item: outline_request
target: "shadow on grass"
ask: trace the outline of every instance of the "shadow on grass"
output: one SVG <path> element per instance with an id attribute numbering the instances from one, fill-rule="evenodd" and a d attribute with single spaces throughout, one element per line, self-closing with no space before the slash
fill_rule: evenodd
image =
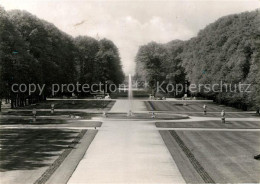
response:
<path id="1" fill-rule="evenodd" d="M 50 165 L 52 163 L 48 162 L 55 156 L 58 156 L 63 150 L 68 148 L 68 146 L 73 139 L 77 136 L 78 131 L 74 131 L 56 130 L 52 129 L 47 130 L 41 129 L 42 130 L 37 130 L 19 129 L 21 130 L 13 129 L 2 129 L 0 132 L 1 145 L 0 154 L 0 172 L 15 170 L 34 170 L 34 169 Z"/>

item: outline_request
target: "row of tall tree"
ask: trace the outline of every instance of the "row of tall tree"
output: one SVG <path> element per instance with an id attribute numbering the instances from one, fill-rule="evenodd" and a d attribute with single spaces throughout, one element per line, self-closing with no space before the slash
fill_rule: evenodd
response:
<path id="1" fill-rule="evenodd" d="M 97 40 L 93 38 L 85 36 L 81 36 L 74 38 L 60 30 L 52 24 L 40 19 L 33 15 L 25 11 L 15 10 L 7 12 L 0 6 L 0 99 L 10 99 L 13 107 L 22 106 L 42 100 L 51 95 L 51 84 L 66 84 L 78 82 L 82 84 L 86 83 L 89 84 L 109 81 L 109 83 L 118 84 L 124 80 L 124 76 L 118 50 L 114 43 L 107 39 Z M 42 85 L 46 85 L 43 95 L 39 95 L 39 90 L 30 96 L 28 92 L 22 93 L 13 93 L 11 87 L 14 83 L 21 84 L 29 84 L 33 83 Z M 56 95 L 65 95 L 58 92 Z M 78 94 L 81 95 L 90 95 L 88 94 Z"/>
<path id="2" fill-rule="evenodd" d="M 183 50 L 183 42 L 178 40 L 165 44 L 159 44 L 155 42 L 148 43 L 148 44 L 140 47 L 137 54 L 136 59 L 136 79 L 140 81 L 146 81 L 149 85 L 152 90 L 152 94 L 155 96 L 158 95 L 157 86 L 161 86 L 164 90 L 163 92 L 167 93 L 174 96 L 180 96 L 184 94 L 182 93 L 177 94 L 176 90 L 166 88 L 166 84 L 172 83 L 174 87 L 178 84 L 185 84 L 185 73 L 184 69 L 181 64 L 181 60 L 179 56 Z"/>
<path id="3" fill-rule="evenodd" d="M 154 42 L 141 46 L 136 57 L 136 74 L 139 79 L 144 79 L 151 83 L 151 88 L 153 88 L 153 81 L 171 81 L 175 83 L 199 84 L 218 84 L 222 81 L 223 84 L 232 84 L 233 88 L 237 84 L 250 84 L 250 92 L 234 92 L 234 88 L 230 91 L 217 92 L 202 90 L 191 95 L 206 97 L 217 102 L 234 106 L 244 109 L 260 106 L 260 16 L 260 9 L 254 11 L 222 17 L 199 32 L 197 36 L 187 41 L 175 41 L 165 44 L 159 44 Z M 246 85 L 241 88 L 245 91 Z M 142 72 L 143 69 L 147 72 Z"/>

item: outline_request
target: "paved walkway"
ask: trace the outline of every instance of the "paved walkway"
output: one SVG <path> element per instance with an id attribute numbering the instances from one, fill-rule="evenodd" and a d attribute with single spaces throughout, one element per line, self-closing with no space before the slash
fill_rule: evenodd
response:
<path id="1" fill-rule="evenodd" d="M 105 120 L 97 135 L 73 174 L 68 183 L 70 184 L 79 183 L 157 183 L 185 183 L 175 163 L 170 154 L 153 122 L 143 121 L 119 120 Z M 129 108 L 128 100 L 118 100 L 110 112 L 127 112 Z M 145 107 L 141 101 L 134 100 L 132 105 L 133 111 L 142 111 Z"/>
<path id="2" fill-rule="evenodd" d="M 140 112 L 144 111 L 148 111 L 147 110 L 144 103 L 142 102 L 144 101 L 138 100 L 132 100 L 130 101 L 126 99 L 127 100 L 117 100 L 113 107 L 111 108 L 110 112 L 125 112 L 127 113 L 131 107 L 132 112 L 133 111 Z"/>

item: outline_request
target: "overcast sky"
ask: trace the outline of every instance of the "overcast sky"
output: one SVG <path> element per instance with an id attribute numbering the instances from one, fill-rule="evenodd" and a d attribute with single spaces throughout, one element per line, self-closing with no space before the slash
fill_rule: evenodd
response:
<path id="1" fill-rule="evenodd" d="M 156 0 L 151 1 L 145 0 L 91 0 L 93 1 L 85 0 L 1 0 L 0 3 L 6 10 L 15 9 L 19 9 L 26 10 L 39 17 L 55 24 L 60 29 L 73 36 L 82 35 L 86 35 L 94 37 L 104 38 L 105 37 L 112 40 L 116 44 L 119 49 L 122 60 L 123 68 L 126 74 L 130 73 L 134 74 L 135 66 L 134 59 L 140 45 L 153 41 L 161 43 L 165 43 L 175 39 L 187 40 L 196 35 L 200 29 L 213 22 L 222 16 L 235 13 L 254 10 L 260 6 L 260 0 L 244 0 L 240 1 L 234 0 L 225 1 L 221 0 L 203 0 L 199 1 L 195 0 L 190 1 L 182 0 L 177 1 L 175 0 L 162 1 Z"/>

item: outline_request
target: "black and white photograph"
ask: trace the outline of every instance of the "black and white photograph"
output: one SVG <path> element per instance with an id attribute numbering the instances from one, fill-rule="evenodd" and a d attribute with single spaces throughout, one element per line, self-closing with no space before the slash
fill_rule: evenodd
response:
<path id="1" fill-rule="evenodd" d="M 204 184 L 260 184 L 260 0 L 0 0 L 0 184 Z"/>

